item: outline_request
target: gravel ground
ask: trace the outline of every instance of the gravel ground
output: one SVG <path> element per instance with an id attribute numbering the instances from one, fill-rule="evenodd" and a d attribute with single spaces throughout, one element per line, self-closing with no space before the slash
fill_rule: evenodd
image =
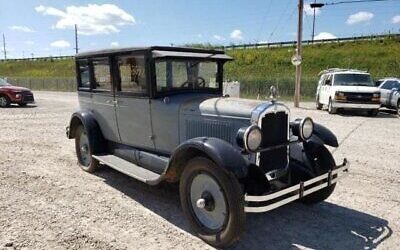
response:
<path id="1" fill-rule="evenodd" d="M 141 248 L 186 249 L 211 247 L 192 235 L 181 211 L 177 186 L 164 184 L 157 187 L 151 187 L 106 167 L 94 175 L 78 170 L 73 141 L 65 138 L 65 129 L 71 114 L 78 105 L 75 93 L 36 92 L 37 105 L 24 108 L 13 107 L 0 110 L 0 248 L 33 249 L 134 249 Z M 314 110 L 312 103 L 303 103 L 301 109 L 292 109 L 292 118 L 308 116 L 332 129 L 337 135 L 341 145 L 333 154 L 337 160 L 347 157 L 351 163 L 351 171 L 347 178 L 341 180 L 334 193 L 326 202 L 310 207 L 297 203 L 290 204 L 265 214 L 248 214 L 245 235 L 233 248 L 270 249 L 306 248 L 323 249 L 397 249 L 400 244 L 400 149 L 400 119 L 390 113 L 381 113 L 378 117 L 372 118 L 357 114 L 329 115 L 325 112 Z"/>

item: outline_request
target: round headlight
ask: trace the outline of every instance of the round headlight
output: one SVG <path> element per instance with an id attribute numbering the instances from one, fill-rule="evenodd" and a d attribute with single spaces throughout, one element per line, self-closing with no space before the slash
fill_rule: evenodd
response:
<path id="1" fill-rule="evenodd" d="M 254 125 L 247 128 L 245 133 L 244 136 L 244 143 L 245 149 L 251 152 L 253 152 L 257 150 L 260 146 L 262 141 L 262 135 L 261 131 L 259 127 L 255 125 Z"/>
<path id="2" fill-rule="evenodd" d="M 307 117 L 303 119 L 300 124 L 300 136 L 303 140 L 307 140 L 311 137 L 313 133 L 314 125 L 312 119 L 308 117 Z"/>

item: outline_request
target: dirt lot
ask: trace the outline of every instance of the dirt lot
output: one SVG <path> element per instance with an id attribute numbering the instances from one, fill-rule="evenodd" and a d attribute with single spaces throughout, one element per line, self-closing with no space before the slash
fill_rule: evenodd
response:
<path id="1" fill-rule="evenodd" d="M 108 168 L 104 168 L 93 176 L 78 169 L 73 140 L 66 140 L 65 129 L 72 111 L 78 106 L 76 95 L 71 93 L 36 92 L 37 107 L 0 109 L 0 248 L 35 249 L 69 249 L 73 248 L 116 249 L 159 248 L 178 249 L 211 248 L 192 235 L 181 211 L 177 187 L 165 184 L 158 187 L 151 187 Z M 313 109 L 313 104 L 307 102 L 302 109 L 292 109 L 292 117 L 309 116 L 332 129 L 338 136 L 341 146 L 334 154 L 337 160 L 346 157 L 351 161 L 351 171 L 348 177 L 340 181 L 334 194 L 324 203 L 311 207 L 296 203 L 288 205 L 265 214 L 247 215 L 246 234 L 234 248 L 269 249 L 306 248 L 329 249 L 368 249 L 373 248 L 398 249 L 400 242 L 400 119 L 391 114 L 383 113 L 375 118 L 354 114 L 332 115 Z"/>

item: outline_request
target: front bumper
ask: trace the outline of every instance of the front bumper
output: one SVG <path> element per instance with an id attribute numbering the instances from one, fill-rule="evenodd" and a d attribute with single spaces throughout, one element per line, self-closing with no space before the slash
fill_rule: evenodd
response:
<path id="1" fill-rule="evenodd" d="M 274 209 L 291 202 L 302 198 L 303 197 L 327 187 L 328 187 L 335 183 L 341 178 L 348 174 L 349 162 L 345 158 L 343 163 L 327 173 L 324 174 L 298 184 L 273 193 L 261 196 L 253 196 L 245 195 L 245 200 L 247 204 L 245 207 L 245 212 L 251 213 L 255 213 L 266 212 Z M 262 205 L 268 202 L 268 205 Z M 314 184 L 319 183 L 318 186 Z"/>
<path id="2" fill-rule="evenodd" d="M 335 108 L 352 109 L 367 109 L 369 110 L 374 109 L 378 109 L 380 108 L 380 104 L 376 103 L 377 104 L 367 104 L 359 103 L 341 102 L 333 102 L 333 107 Z"/>

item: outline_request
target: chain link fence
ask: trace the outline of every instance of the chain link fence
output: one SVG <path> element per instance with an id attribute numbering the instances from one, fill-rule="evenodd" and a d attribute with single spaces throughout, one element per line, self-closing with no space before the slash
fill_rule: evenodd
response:
<path id="1" fill-rule="evenodd" d="M 294 94 L 294 77 L 290 78 L 280 77 L 269 77 L 264 80 L 253 80 L 245 79 L 239 80 L 240 84 L 240 96 L 246 98 L 264 98 L 269 96 L 269 89 L 273 84 L 278 90 L 279 97 L 292 97 Z M 68 92 L 72 92 L 76 91 L 76 78 L 72 77 L 54 78 L 40 78 L 18 77 L 6 77 L 8 82 L 14 85 L 28 88 L 32 90 L 59 91 Z M 317 77 L 302 77 L 301 93 L 302 97 L 311 98 L 315 96 L 318 79 Z"/>

